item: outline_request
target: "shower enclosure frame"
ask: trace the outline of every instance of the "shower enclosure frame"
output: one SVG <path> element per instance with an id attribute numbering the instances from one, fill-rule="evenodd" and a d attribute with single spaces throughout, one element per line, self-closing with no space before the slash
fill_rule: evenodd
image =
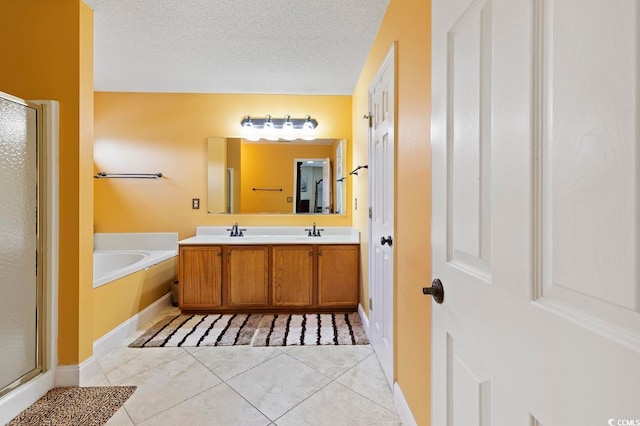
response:
<path id="1" fill-rule="evenodd" d="M 48 225 L 49 212 L 47 211 L 48 195 L 46 179 L 48 175 L 46 154 L 48 148 L 44 129 L 47 118 L 43 105 L 21 99 L 0 91 L 0 98 L 34 110 L 36 114 L 36 165 L 36 215 L 37 219 L 36 226 L 36 312 L 36 330 L 35 335 L 36 343 L 35 366 L 28 372 L 18 377 L 7 385 L 0 389 L 0 398 L 45 372 L 47 364 L 47 349 L 48 345 L 47 336 L 49 312 L 47 312 L 45 274 L 48 270 L 45 239 L 49 232 Z"/>

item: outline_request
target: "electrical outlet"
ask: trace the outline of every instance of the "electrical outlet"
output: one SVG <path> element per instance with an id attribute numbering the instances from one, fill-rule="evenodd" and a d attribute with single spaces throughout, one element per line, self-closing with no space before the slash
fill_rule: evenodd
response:
<path id="1" fill-rule="evenodd" d="M 193 198 L 192 201 L 192 209 L 199 209 L 200 207 L 200 199 L 198 198 Z"/>

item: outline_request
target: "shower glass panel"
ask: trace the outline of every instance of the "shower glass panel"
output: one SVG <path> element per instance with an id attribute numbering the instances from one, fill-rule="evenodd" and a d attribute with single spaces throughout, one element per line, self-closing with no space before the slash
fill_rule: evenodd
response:
<path id="1" fill-rule="evenodd" d="M 40 112 L 39 107 L 0 93 L 0 287 L 0 395 L 37 374 L 41 369 L 40 343 L 37 320 L 39 303 L 42 293 L 39 277 L 42 265 L 38 265 L 39 242 L 38 229 L 38 144 L 40 136 L 38 129 Z"/>

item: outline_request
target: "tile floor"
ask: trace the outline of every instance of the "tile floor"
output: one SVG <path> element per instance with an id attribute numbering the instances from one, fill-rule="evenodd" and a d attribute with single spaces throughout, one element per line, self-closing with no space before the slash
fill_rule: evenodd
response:
<path id="1" fill-rule="evenodd" d="M 225 426 L 240 425 L 401 425 L 394 407 L 392 393 L 384 377 L 375 354 L 370 346 L 264 347 L 154 348 L 127 348 L 128 343 L 138 336 L 134 335 L 122 342 L 122 346 L 99 358 L 97 375 L 86 385 L 137 385 L 137 390 L 107 424 L 112 425 L 221 425 Z M 170 314 L 175 307 L 161 313 L 156 320 Z"/>

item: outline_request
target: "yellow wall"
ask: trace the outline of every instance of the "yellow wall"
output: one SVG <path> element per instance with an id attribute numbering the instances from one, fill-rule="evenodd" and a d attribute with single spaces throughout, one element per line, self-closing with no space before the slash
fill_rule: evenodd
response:
<path id="1" fill-rule="evenodd" d="M 430 124 L 430 17 L 431 5 L 429 0 L 391 0 L 381 26 L 353 94 L 353 165 L 367 164 L 367 122 L 360 118 L 368 113 L 368 90 L 376 73 L 393 42 L 397 40 L 396 67 L 396 206 L 394 246 L 395 250 L 395 377 L 419 425 L 430 424 L 430 299 L 421 295 L 421 288 L 429 284 L 431 275 L 430 264 Z M 367 174 L 363 173 L 358 177 L 354 177 L 353 197 L 358 199 L 359 208 L 353 215 L 353 223 L 366 236 L 368 218 L 366 209 L 367 189 Z M 367 241 L 362 247 L 364 274 L 367 267 Z M 365 286 L 362 292 L 367 297 Z"/>
<path id="2" fill-rule="evenodd" d="M 25 99 L 51 99 L 60 101 L 60 146 L 59 150 L 60 190 L 59 232 L 60 236 L 59 259 L 59 327 L 58 352 L 60 365 L 77 364 L 92 355 L 92 259 L 93 185 L 91 174 L 93 141 L 93 12 L 79 0 L 23 0 L 0 2 L 0 15 L 3 21 L 0 30 L 2 62 L 0 69 L 0 90 Z"/>
<path id="3" fill-rule="evenodd" d="M 177 258 L 171 258 L 145 270 L 141 270 L 99 287 L 93 290 L 93 302 L 94 310 L 92 339 L 97 340 L 159 299 L 170 291 L 170 285 L 177 276 Z"/>
<path id="4" fill-rule="evenodd" d="M 95 197 L 95 232 L 178 232 L 181 239 L 194 235 L 196 226 L 203 225 L 227 226 L 237 221 L 242 226 L 269 225 L 285 225 L 304 226 L 309 224 L 309 217 L 305 215 L 274 214 L 270 215 L 207 215 L 206 203 L 207 137 L 239 137 L 241 132 L 240 121 L 247 114 L 258 116 L 270 113 L 275 116 L 290 114 L 296 118 L 309 114 L 318 120 L 317 138 L 351 138 L 351 96 L 244 95 L 230 94 L 127 93 L 97 92 L 95 96 L 95 171 L 122 172 L 161 172 L 166 176 L 159 180 L 96 179 L 94 183 Z M 320 226 L 351 226 L 351 213 L 348 208 L 347 215 L 320 215 L 313 218 Z M 191 198 L 201 198 L 201 210 L 191 210 Z"/>
<path id="5" fill-rule="evenodd" d="M 276 212 L 293 212 L 293 202 L 287 202 L 287 197 L 295 197 L 294 178 L 294 158 L 333 158 L 332 145 L 311 145 L 283 143 L 279 144 L 261 144 L 243 143 L 242 148 L 242 196 L 241 201 L 243 213 Z M 275 191 L 253 191 L 252 188 L 282 188 L 283 192 Z"/>

